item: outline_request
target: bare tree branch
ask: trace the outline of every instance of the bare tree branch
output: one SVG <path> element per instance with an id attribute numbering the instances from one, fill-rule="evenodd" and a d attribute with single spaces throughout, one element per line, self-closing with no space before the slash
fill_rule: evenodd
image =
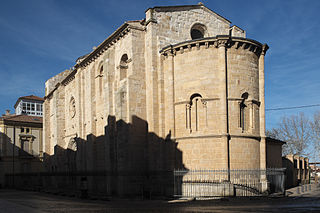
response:
<path id="1" fill-rule="evenodd" d="M 309 156 L 308 149 L 307 151 L 308 147 L 311 143 L 312 126 L 309 120 L 303 113 L 299 113 L 299 114 L 288 117 L 283 117 L 280 122 L 278 128 L 275 128 L 267 132 L 267 136 L 288 142 L 283 146 L 283 155 L 289 154 L 293 154 Z M 320 138 L 320 125 L 319 126 L 319 140 Z M 320 113 L 319 116 L 320 119 Z M 320 124 L 320 120 L 319 123 Z"/>
<path id="2" fill-rule="evenodd" d="M 319 111 L 314 114 L 313 119 L 311 123 L 312 133 L 313 141 L 312 139 L 313 145 L 312 143 L 313 152 L 313 156 L 314 160 L 319 161 L 320 157 L 320 111 Z"/>

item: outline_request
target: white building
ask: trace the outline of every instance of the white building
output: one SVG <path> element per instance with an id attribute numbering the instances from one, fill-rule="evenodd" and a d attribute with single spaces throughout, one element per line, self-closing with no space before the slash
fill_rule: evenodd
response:
<path id="1" fill-rule="evenodd" d="M 28 96 L 24 96 L 19 98 L 14 106 L 15 110 L 15 114 L 17 115 L 26 114 L 24 115 L 38 116 L 42 117 L 43 115 L 43 105 L 44 99 L 40 97 L 32 95 Z"/>

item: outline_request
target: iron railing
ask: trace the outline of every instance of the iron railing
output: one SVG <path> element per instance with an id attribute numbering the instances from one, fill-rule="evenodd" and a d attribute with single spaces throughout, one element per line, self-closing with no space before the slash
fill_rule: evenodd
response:
<path id="1" fill-rule="evenodd" d="M 174 170 L 174 196 L 179 197 L 210 197 L 241 196 L 260 196 L 264 194 L 277 192 L 284 193 L 285 189 L 285 169 L 269 169 L 265 170 Z"/>
<path id="2" fill-rule="evenodd" d="M 52 172 L 30 173 L 8 174 L 5 175 L 6 186 L 9 187 L 54 192 L 77 195 L 83 189 L 82 185 L 86 185 L 89 194 L 100 196 L 105 195 L 111 196 L 116 195 L 126 195 L 130 196 L 135 195 L 146 197 L 160 195 L 180 197 L 195 197 L 256 196 L 277 192 L 284 194 L 285 184 L 285 169 L 268 169 L 264 170 L 185 170 L 140 172 L 136 171 L 119 171 L 115 172 L 105 171 L 79 172 Z M 82 183 L 82 180 L 86 180 L 86 184 Z"/>

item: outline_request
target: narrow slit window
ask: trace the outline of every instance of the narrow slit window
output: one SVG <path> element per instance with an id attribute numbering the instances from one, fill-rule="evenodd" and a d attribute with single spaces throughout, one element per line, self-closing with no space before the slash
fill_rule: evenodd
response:
<path id="1" fill-rule="evenodd" d="M 245 103 L 249 96 L 250 95 L 246 92 L 241 95 L 242 100 L 239 105 L 240 110 L 239 111 L 239 126 L 241 129 L 243 133 L 245 131 L 246 121 L 247 123 L 246 118 L 246 107 L 247 107 L 246 103 Z"/>
<path id="2" fill-rule="evenodd" d="M 242 102 L 240 104 L 240 121 L 239 125 L 243 132 L 245 129 L 245 109 L 246 105 Z"/>
<path id="3" fill-rule="evenodd" d="M 99 71 L 99 94 L 101 95 L 102 94 L 103 86 L 103 67 L 102 65 Z"/>

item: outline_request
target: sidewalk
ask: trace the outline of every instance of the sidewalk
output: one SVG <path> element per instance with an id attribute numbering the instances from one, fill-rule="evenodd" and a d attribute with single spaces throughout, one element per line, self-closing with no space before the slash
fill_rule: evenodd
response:
<path id="1" fill-rule="evenodd" d="M 301 196 L 305 194 L 309 193 L 317 189 L 320 189 L 320 184 L 318 183 L 314 183 L 312 184 L 307 184 L 299 186 L 286 190 L 286 196 L 292 197 Z"/>

